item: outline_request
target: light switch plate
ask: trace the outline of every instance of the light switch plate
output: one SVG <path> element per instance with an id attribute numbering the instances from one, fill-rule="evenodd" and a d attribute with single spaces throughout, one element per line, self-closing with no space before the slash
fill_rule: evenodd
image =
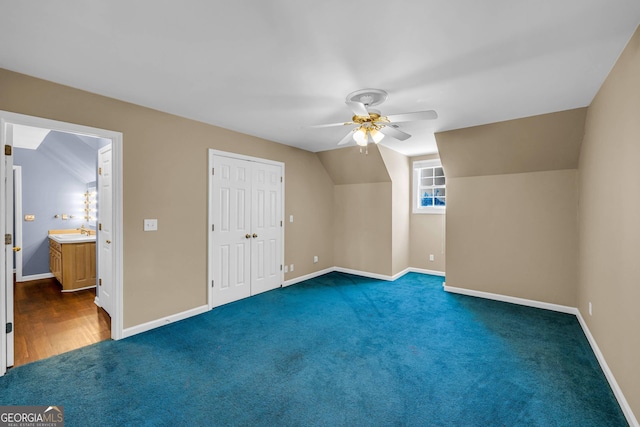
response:
<path id="1" fill-rule="evenodd" d="M 157 231 L 158 228 L 157 219 L 144 219 L 144 225 L 143 230 L 146 231 Z"/>

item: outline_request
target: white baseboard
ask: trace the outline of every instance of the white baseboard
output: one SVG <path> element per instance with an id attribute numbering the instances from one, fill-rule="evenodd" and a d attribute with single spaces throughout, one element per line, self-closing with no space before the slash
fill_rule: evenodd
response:
<path id="1" fill-rule="evenodd" d="M 65 290 L 61 290 L 61 292 L 66 293 L 74 292 L 84 290 L 95 288 L 96 288 L 96 285 L 91 285 L 93 286 L 89 286 L 80 288 Z"/>
<path id="2" fill-rule="evenodd" d="M 55 276 L 51 273 L 45 273 L 41 274 L 31 275 L 26 276 L 22 276 L 22 280 L 20 280 L 21 282 L 32 281 L 50 278 L 52 278 Z"/>
<path id="3" fill-rule="evenodd" d="M 204 305 L 199 307 L 182 312 L 135 326 L 123 330 L 122 338 L 126 338 L 147 331 L 178 321 L 204 313 L 210 310 L 208 305 Z"/>
<path id="4" fill-rule="evenodd" d="M 288 280 L 287 280 L 283 283 L 283 287 L 285 287 L 293 285 L 301 282 L 304 281 L 327 274 L 334 271 L 334 268 L 328 268 L 323 270 L 322 270 L 305 275 L 301 276 Z"/>
<path id="5" fill-rule="evenodd" d="M 441 271 L 432 270 L 416 268 L 410 268 L 412 267 L 408 268 L 408 272 L 414 272 L 424 274 L 433 275 L 443 277 L 445 277 L 445 272 Z"/>
<path id="6" fill-rule="evenodd" d="M 605 359 L 581 314 L 578 308 L 549 303 L 526 299 L 461 288 L 453 287 L 445 285 L 443 287 L 445 291 L 465 295 L 522 305 L 575 315 L 591 347 L 620 406 L 628 422 L 631 427 L 640 427 L 640 425 L 609 367 Z"/>
<path id="7" fill-rule="evenodd" d="M 362 271 L 356 270 L 340 267 L 333 267 L 333 271 L 350 274 L 365 277 L 387 281 L 391 281 L 395 280 L 393 276 L 390 276 L 381 274 Z"/>
<path id="8" fill-rule="evenodd" d="M 339 272 L 388 281 L 394 281 L 408 273 L 413 272 L 444 277 L 446 272 L 408 267 L 404 270 L 392 276 L 385 275 L 340 267 L 331 267 L 326 269 L 315 272 L 288 280 L 283 283 L 283 287 L 289 286 L 307 280 L 326 274 L 333 272 Z"/>
<path id="9" fill-rule="evenodd" d="M 631 427 L 640 427 L 640 425 L 623 393 L 618 384 L 605 359 L 579 310 L 577 310 L 576 316 L 581 326 L 602 369 L 627 420 L 627 421 Z"/>
<path id="10" fill-rule="evenodd" d="M 443 287 L 445 291 L 453 293 L 477 297 L 487 299 L 505 302 L 532 307 L 576 315 L 578 314 L 578 308 L 544 302 L 497 294 L 467 289 L 448 286 L 445 284 Z"/>

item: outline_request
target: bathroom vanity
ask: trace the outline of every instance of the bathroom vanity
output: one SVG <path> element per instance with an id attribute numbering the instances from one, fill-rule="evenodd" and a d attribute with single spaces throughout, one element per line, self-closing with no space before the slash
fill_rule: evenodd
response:
<path id="1" fill-rule="evenodd" d="M 60 229 L 57 233 L 49 234 L 50 252 L 50 270 L 62 286 L 62 291 L 67 292 L 96 286 L 96 238 L 95 234 L 89 235 L 71 232 L 67 233 L 59 233 Z"/>

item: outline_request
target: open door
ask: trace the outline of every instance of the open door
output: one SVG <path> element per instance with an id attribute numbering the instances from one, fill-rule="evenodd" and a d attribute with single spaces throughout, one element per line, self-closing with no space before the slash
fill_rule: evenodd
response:
<path id="1" fill-rule="evenodd" d="M 97 181 L 98 201 L 98 222 L 97 241 L 98 263 L 99 267 L 96 303 L 100 306 L 111 316 L 113 311 L 113 259 L 112 240 L 114 239 L 113 232 L 113 222 L 112 209 L 113 195 L 112 172 L 112 144 L 100 149 L 98 153 L 98 177 Z"/>
<path id="2" fill-rule="evenodd" d="M 5 292 L 0 292 L 0 337 L 0 376 L 5 373 L 7 367 L 12 366 L 14 362 L 13 303 L 13 253 L 14 249 L 13 240 L 13 159 L 12 155 L 13 147 L 13 126 L 1 119 L 0 124 L 0 144 L 2 148 L 0 152 L 0 163 L 2 183 L 0 185 L 0 212 L 5 212 L 4 218 L 0 222 L 0 234 L 4 239 L 4 250 L 0 251 L 0 264 L 3 270 L 0 287 Z"/>

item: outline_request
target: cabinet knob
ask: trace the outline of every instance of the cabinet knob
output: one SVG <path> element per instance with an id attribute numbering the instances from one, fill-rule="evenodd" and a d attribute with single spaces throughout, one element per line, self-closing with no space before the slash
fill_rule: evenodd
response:
<path id="1" fill-rule="evenodd" d="M 108 244 L 111 244 L 111 241 L 110 240 L 106 240 L 107 245 Z"/>
<path id="2" fill-rule="evenodd" d="M 246 234 L 245 237 L 247 239 L 251 238 L 251 235 L 250 234 Z"/>
<path id="3" fill-rule="evenodd" d="M 13 247 L 13 251 L 15 252 L 19 252 L 21 249 L 21 247 Z"/>
<path id="4" fill-rule="evenodd" d="M 258 236 L 255 232 L 252 236 L 253 238 L 257 238 Z"/>

